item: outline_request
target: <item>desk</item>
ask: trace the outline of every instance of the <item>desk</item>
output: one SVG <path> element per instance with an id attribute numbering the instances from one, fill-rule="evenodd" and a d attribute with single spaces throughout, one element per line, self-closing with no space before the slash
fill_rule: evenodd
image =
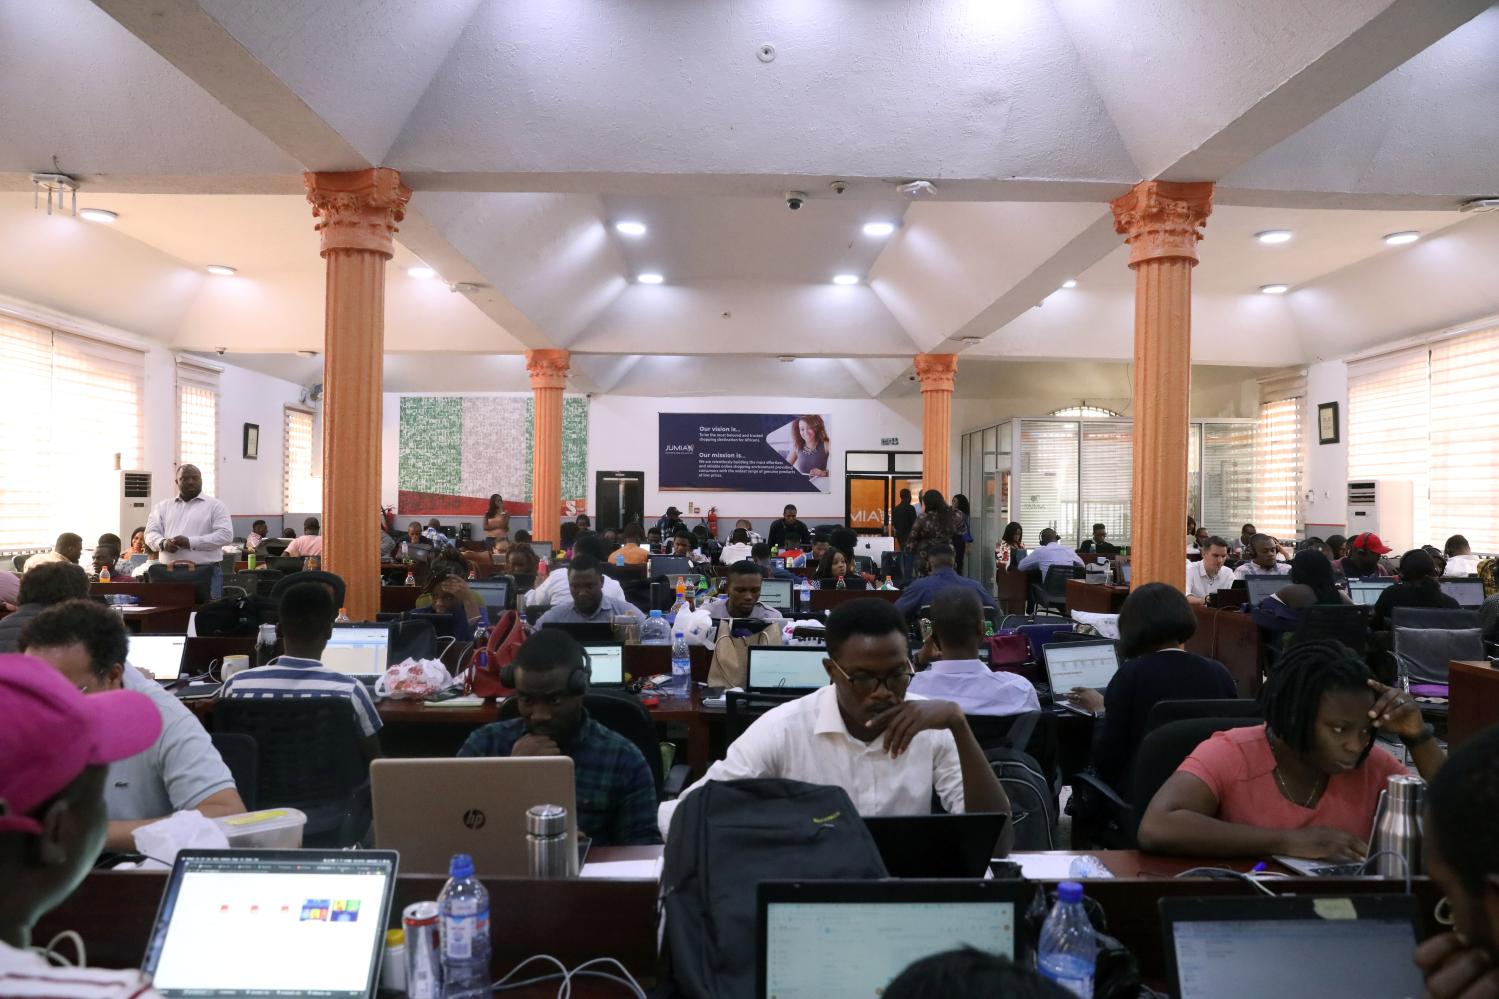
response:
<path id="1" fill-rule="evenodd" d="M 1499 722 L 1499 671 L 1485 661 L 1451 661 L 1449 667 L 1449 696 L 1448 733 L 1449 745 L 1454 746 L 1485 728 Z"/>
<path id="2" fill-rule="evenodd" d="M 1234 610 L 1222 610 L 1194 604 L 1192 609 L 1197 622 L 1197 632 L 1185 645 L 1186 650 L 1223 663 L 1235 681 L 1240 698 L 1257 697 L 1261 684 L 1260 630 L 1248 614 Z"/>
<path id="3" fill-rule="evenodd" d="M 996 568 L 996 599 L 1000 612 L 1005 615 L 1019 615 L 1024 613 L 1029 597 L 1030 580 L 1027 573 L 1005 568 Z"/>
<path id="4" fill-rule="evenodd" d="M 1111 584 L 1089 583 L 1085 580 L 1069 579 L 1066 582 L 1066 603 L 1068 611 L 1082 611 L 1088 613 L 1117 614 L 1129 592 L 1129 587 Z"/>
<path id="5" fill-rule="evenodd" d="M 811 608 L 813 612 L 831 611 L 841 604 L 854 600 L 864 598 L 882 599 L 893 604 L 900 598 L 900 591 L 879 590 L 875 589 L 855 590 L 814 589 L 811 594 Z"/>
<path id="6" fill-rule="evenodd" d="M 129 631 L 136 634 L 182 634 L 186 632 L 190 615 L 193 610 L 193 604 L 178 606 L 121 605 L 116 608 Z"/>

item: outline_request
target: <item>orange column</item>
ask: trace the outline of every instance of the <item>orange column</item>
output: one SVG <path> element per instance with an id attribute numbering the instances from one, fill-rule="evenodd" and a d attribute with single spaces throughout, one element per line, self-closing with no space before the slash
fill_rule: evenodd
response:
<path id="1" fill-rule="evenodd" d="M 569 351 L 560 349 L 536 349 L 525 352 L 534 396 L 534 421 L 531 532 L 533 539 L 558 542 L 560 537 L 562 437 L 562 397 L 570 359 Z"/>
<path id="2" fill-rule="evenodd" d="M 1196 246 L 1212 207 L 1213 184 L 1145 181 L 1111 204 L 1117 232 L 1124 235 L 1131 250 L 1129 265 L 1136 273 L 1134 376 L 1132 526 L 1132 583 L 1165 582 L 1179 588 L 1184 585 L 1191 338 L 1191 271 L 1197 261 Z"/>
<path id="3" fill-rule="evenodd" d="M 922 354 L 915 357 L 914 364 L 923 397 L 923 489 L 937 489 L 950 500 L 951 479 L 950 475 L 951 405 L 957 362 L 956 354 Z"/>
<path id="4" fill-rule="evenodd" d="M 304 181 L 321 237 L 321 254 L 326 262 L 325 344 L 323 415 L 323 567 L 345 579 L 345 606 L 353 620 L 375 621 L 380 602 L 378 523 L 381 493 L 381 440 L 385 266 L 393 253 L 392 238 L 412 192 L 401 184 L 398 171 L 383 168 L 343 173 L 305 173 Z"/>

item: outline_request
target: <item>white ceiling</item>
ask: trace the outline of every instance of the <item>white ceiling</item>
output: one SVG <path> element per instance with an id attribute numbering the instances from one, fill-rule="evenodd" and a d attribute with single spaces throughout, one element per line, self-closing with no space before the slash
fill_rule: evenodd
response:
<path id="1" fill-rule="evenodd" d="M 586 390 L 678 394 L 789 382 L 830 395 L 904 395 L 913 352 L 963 351 L 960 392 L 1007 392 L 985 359 L 1125 361 L 1131 352 L 1133 278 L 1106 203 L 1144 176 L 1221 182 L 1194 276 L 1194 360 L 1205 370 L 1255 371 L 1344 353 L 1498 310 L 1499 216 L 1460 216 L 1461 200 L 1499 193 L 1493 96 L 1499 89 L 1499 7 L 1484 0 L 1222 0 L 1008 0 L 600 2 L 475 0 L 55 0 L 40 17 L 31 4 L 0 0 L 0 292 L 187 348 L 277 355 L 322 347 L 322 267 L 299 172 L 392 165 L 415 190 L 387 283 L 387 346 L 397 354 L 386 382 L 419 391 L 422 380 L 509 384 L 525 347 L 564 346 L 579 354 L 574 382 Z M 120 212 L 113 228 L 32 212 L 27 174 L 54 165 L 84 179 L 82 203 Z M 937 194 L 913 203 L 893 186 L 912 177 L 934 180 Z M 868 239 L 859 228 L 876 217 L 901 223 L 890 239 Z M 1379 237 L 1406 228 L 1425 234 L 1414 246 L 1387 248 Z M 1251 237 L 1267 227 L 1295 231 L 1287 245 L 1263 246 Z M 612 228 L 623 217 L 647 223 L 646 237 L 625 239 Z M 439 269 L 442 281 L 414 281 L 404 271 L 419 260 Z M 233 280 L 206 277 L 206 262 L 240 267 Z M 810 196 L 798 213 L 784 207 L 788 188 Z M 667 275 L 662 287 L 633 283 L 644 269 Z M 1256 293 L 1270 281 L 1293 285 L 1278 299 Z M 854 288 L 828 284 L 841 271 L 866 279 Z M 435 350 L 451 356 L 433 365 L 408 358 Z M 1044 383 L 1046 363 L 1017 368 Z M 775 354 L 824 359 L 782 366 Z"/>

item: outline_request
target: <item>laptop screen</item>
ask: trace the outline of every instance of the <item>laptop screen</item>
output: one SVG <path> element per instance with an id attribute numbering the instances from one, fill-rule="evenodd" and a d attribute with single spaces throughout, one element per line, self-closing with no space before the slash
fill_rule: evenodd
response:
<path id="1" fill-rule="evenodd" d="M 532 541 L 529 546 L 540 562 L 548 562 L 552 559 L 553 546 L 550 541 Z"/>
<path id="2" fill-rule="evenodd" d="M 485 605 L 489 612 L 489 618 L 491 622 L 496 621 L 499 615 L 506 607 L 509 595 L 509 581 L 505 579 L 494 579 L 482 581 L 473 581 L 468 584 L 469 588 Z"/>
<path id="3" fill-rule="evenodd" d="M 1465 608 L 1481 607 L 1484 602 L 1485 596 L 1482 580 L 1476 577 L 1466 578 L 1445 578 L 1441 580 L 1440 585 L 1442 592 L 1456 600 L 1459 606 Z"/>
<path id="4" fill-rule="evenodd" d="M 1394 579 L 1376 580 L 1364 580 L 1350 579 L 1348 583 L 1348 593 L 1353 603 L 1360 606 L 1374 606 L 1383 590 L 1394 584 Z"/>
<path id="5" fill-rule="evenodd" d="M 792 611 L 793 586 L 791 580 L 781 579 L 763 579 L 761 586 L 761 602 L 772 608 L 783 611 Z"/>
<path id="6" fill-rule="evenodd" d="M 827 685 L 830 681 L 822 660 L 827 656 L 826 648 L 791 648 L 771 646 L 751 646 L 748 650 L 745 685 L 746 690 L 815 689 Z"/>
<path id="7" fill-rule="evenodd" d="M 1044 650 L 1045 664 L 1054 696 L 1058 696 L 1076 687 L 1086 687 L 1100 690 L 1105 689 L 1119 667 L 1115 644 L 1109 641 L 1096 642 L 1073 642 L 1045 645 Z"/>
<path id="8" fill-rule="evenodd" d="M 350 626 L 335 626 L 320 660 L 323 666 L 341 673 L 358 676 L 377 676 L 383 673 L 388 665 L 390 633 L 388 626 L 357 624 Z"/>
<path id="9" fill-rule="evenodd" d="M 622 685 L 624 681 L 623 648 L 619 645 L 586 645 L 585 649 L 589 656 L 591 669 L 590 685 Z"/>
<path id="10" fill-rule="evenodd" d="M 1250 574 L 1245 576 L 1248 600 L 1251 606 L 1257 606 L 1265 599 L 1273 595 L 1289 584 L 1289 577 L 1271 574 Z"/>
<path id="11" fill-rule="evenodd" d="M 187 851 L 180 852 L 161 904 L 144 963 L 156 990 L 165 997 L 317 996 L 344 999 L 373 995 L 397 868 L 397 854 L 383 851 Z"/>
<path id="12" fill-rule="evenodd" d="M 174 680 L 179 675 L 187 639 L 187 635 L 141 635 L 131 634 L 129 638 L 127 662 L 150 677 L 160 680 Z"/>
<path id="13" fill-rule="evenodd" d="M 651 576 L 664 575 L 674 577 L 680 575 L 686 575 L 692 572 L 693 566 L 692 560 L 685 556 L 656 555 L 649 559 L 649 572 Z"/>

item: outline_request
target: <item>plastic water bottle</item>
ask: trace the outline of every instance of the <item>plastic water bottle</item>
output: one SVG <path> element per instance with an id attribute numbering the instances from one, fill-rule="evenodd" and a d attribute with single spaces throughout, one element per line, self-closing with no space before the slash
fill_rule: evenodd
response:
<path id="1" fill-rule="evenodd" d="M 1038 969 L 1042 976 L 1082 999 L 1092 999 L 1097 947 L 1096 935 L 1082 904 L 1083 892 L 1082 885 L 1074 880 L 1058 884 L 1057 901 L 1042 927 L 1038 949 Z"/>
<path id="2" fill-rule="evenodd" d="M 487 890 L 475 876 L 471 856 L 457 853 L 451 859 L 449 879 L 439 894 L 440 957 L 444 999 L 487 999 L 491 992 L 489 906 Z"/>
<path id="3" fill-rule="evenodd" d="M 669 645 L 671 641 L 671 631 L 660 609 L 652 609 L 649 617 L 642 625 L 640 632 L 641 644 L 646 645 Z"/>
<path id="4" fill-rule="evenodd" d="M 346 609 L 341 607 L 334 623 L 350 623 L 351 619 L 348 614 Z"/>
<path id="5" fill-rule="evenodd" d="M 812 598 L 812 585 L 810 579 L 804 576 L 799 585 L 800 607 L 803 612 L 808 612 L 811 610 Z"/>
<path id="6" fill-rule="evenodd" d="M 683 632 L 677 631 L 674 635 L 672 646 L 672 676 L 670 688 L 675 696 L 685 696 L 690 692 L 691 676 L 691 662 L 689 648 Z"/>

